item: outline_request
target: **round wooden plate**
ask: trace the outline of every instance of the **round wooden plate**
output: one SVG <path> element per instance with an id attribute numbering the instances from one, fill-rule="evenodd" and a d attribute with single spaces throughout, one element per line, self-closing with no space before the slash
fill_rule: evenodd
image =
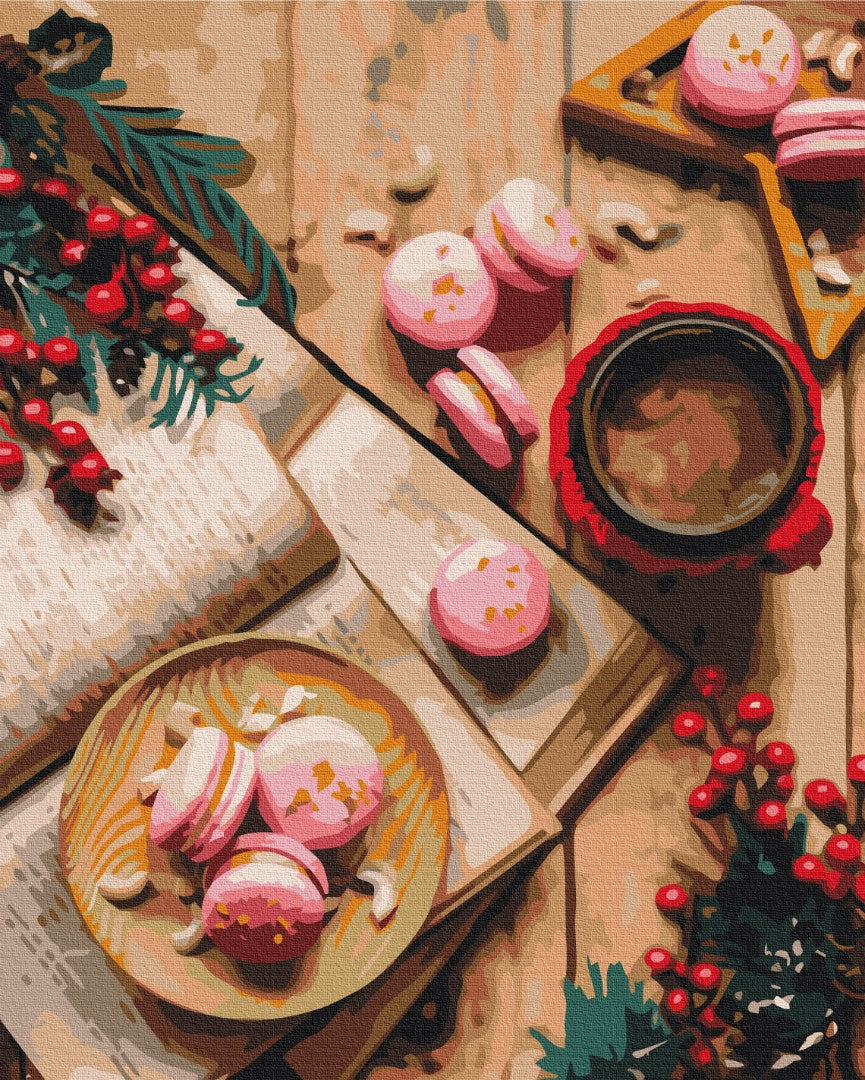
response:
<path id="1" fill-rule="evenodd" d="M 60 813 L 60 858 L 73 898 L 89 929 L 106 953 L 137 983 L 164 1000 L 193 1011 L 226 1019 L 263 1020 L 296 1016 L 329 1005 L 363 988 L 391 965 L 413 940 L 442 891 L 449 817 L 440 761 L 415 717 L 397 697 L 361 668 L 338 656 L 303 643 L 247 634 L 223 636 L 182 648 L 147 667 L 117 691 L 99 712 L 79 745 L 68 772 Z M 380 927 L 370 915 L 371 897 L 346 887 L 314 948 L 294 963 L 252 966 L 233 961 L 207 942 L 191 956 L 179 955 L 169 937 L 193 918 L 180 860 L 148 842 L 149 808 L 140 802 L 138 782 L 146 773 L 169 764 L 178 751 L 165 741 L 164 720 L 175 701 L 183 701 L 199 709 L 206 722 L 253 746 L 263 736 L 247 736 L 234 725 L 254 693 L 278 706 L 287 687 L 300 683 L 316 695 L 305 702 L 306 712 L 338 715 L 355 726 L 377 750 L 385 775 L 385 790 L 378 818 L 357 843 L 328 858 L 352 859 L 351 872 L 370 860 L 391 869 L 399 902 L 393 916 Z M 103 873 L 148 868 L 151 882 L 140 900 L 119 905 L 101 898 L 96 885 Z"/>

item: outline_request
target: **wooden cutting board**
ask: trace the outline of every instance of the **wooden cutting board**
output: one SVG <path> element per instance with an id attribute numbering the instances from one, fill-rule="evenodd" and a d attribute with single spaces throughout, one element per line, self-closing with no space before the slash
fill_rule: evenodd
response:
<path id="1" fill-rule="evenodd" d="M 134 417 L 104 385 L 100 415 L 85 420 L 97 446 L 124 476 L 113 493 L 100 496 L 118 520 L 86 532 L 68 520 L 43 488 L 46 466 L 35 454 L 29 454 L 27 477 L 19 489 L 3 499 L 4 527 L 0 536 L 0 559 L 5 571 L 0 597 L 0 795 L 4 796 L 73 747 L 99 706 L 128 673 L 171 648 L 202 637 L 241 628 L 281 598 L 324 574 L 336 561 L 339 551 L 325 527 L 270 453 L 254 420 L 238 406 L 224 406 L 206 420 L 198 417 L 174 429 L 150 428 L 148 415 Z"/>

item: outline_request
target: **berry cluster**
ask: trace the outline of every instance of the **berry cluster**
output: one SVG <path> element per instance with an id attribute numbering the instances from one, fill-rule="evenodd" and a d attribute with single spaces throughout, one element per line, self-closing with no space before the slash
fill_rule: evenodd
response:
<path id="1" fill-rule="evenodd" d="M 847 775 L 853 798 L 848 800 L 830 779 L 815 779 L 807 784 L 803 793 L 807 807 L 827 826 L 835 830 L 824 846 L 822 859 L 805 853 L 794 861 L 792 871 L 798 881 L 817 884 L 830 899 L 841 901 L 848 897 L 861 907 L 865 907 L 865 864 L 862 857 L 862 839 L 865 828 L 863 813 L 865 806 L 865 755 L 857 755 L 850 758 L 847 769 Z"/>
<path id="2" fill-rule="evenodd" d="M 51 466 L 46 483 L 55 500 L 73 520 L 90 527 L 103 509 L 98 502 L 98 492 L 111 490 L 122 474 L 110 467 L 81 424 L 71 419 L 54 423 L 50 398 L 54 393 L 68 391 L 81 376 L 78 346 L 74 340 L 65 336 L 52 338 L 41 345 L 24 339 L 13 328 L 0 328 L 0 431 L 9 438 L 0 442 L 0 486 L 8 493 L 20 484 L 25 472 L 24 456 L 19 440 L 24 440 L 35 449 L 46 449 L 60 462 Z"/>
<path id="3" fill-rule="evenodd" d="M 38 253 L 51 272 L 72 276 L 66 295 L 83 298 L 83 306 L 91 321 L 106 328 L 116 337 L 107 357 L 109 378 L 118 395 L 128 395 L 137 385 L 148 350 L 176 359 L 189 356 L 203 382 L 215 380 L 221 361 L 236 356 L 241 347 L 217 330 L 204 329 L 204 316 L 186 301 L 173 296 L 183 283 L 172 269 L 179 260 L 179 248 L 153 216 L 141 213 L 129 217 L 85 194 L 77 181 L 59 176 L 29 178 L 16 167 L 0 168 L 0 200 L 30 200 L 46 228 L 40 236 Z"/>

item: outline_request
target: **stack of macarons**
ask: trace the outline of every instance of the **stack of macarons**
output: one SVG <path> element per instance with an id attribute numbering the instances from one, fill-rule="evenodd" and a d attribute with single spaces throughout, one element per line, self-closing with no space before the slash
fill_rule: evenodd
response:
<path id="1" fill-rule="evenodd" d="M 476 344 L 494 320 L 501 282 L 528 293 L 546 292 L 577 271 L 587 254 L 580 234 L 568 210 L 549 188 L 529 178 L 511 180 L 477 212 L 473 240 L 452 232 L 436 232 L 414 238 L 400 247 L 389 260 L 383 276 L 383 302 L 392 329 L 429 349 L 457 354 L 441 358 L 446 365 L 427 382 L 427 391 L 481 459 L 492 468 L 503 469 L 512 464 L 515 454 L 539 437 L 539 422 L 519 385 L 498 357 Z"/>
<path id="2" fill-rule="evenodd" d="M 216 727 L 196 726 L 167 768 L 154 775 L 152 789 L 143 797 L 152 803 L 149 832 L 151 842 L 204 867 L 201 930 L 226 954 L 241 961 L 272 963 L 299 956 L 310 948 L 321 931 L 329 885 L 324 867 L 313 851 L 345 845 L 376 819 L 383 796 L 384 776 L 376 751 L 352 725 L 337 716 L 295 714 L 280 721 L 253 749 Z M 253 801 L 272 832 L 240 834 Z M 102 894 L 111 899 L 126 899 L 113 875 Z M 184 952 L 196 936 L 180 933 L 174 946 Z"/>
<path id="3" fill-rule="evenodd" d="M 776 166 L 778 173 L 790 179 L 813 181 L 838 181 L 865 177 L 865 99 L 838 97 L 805 99 L 789 104 L 778 112 L 773 123 L 772 132 L 777 141 Z"/>
<path id="4" fill-rule="evenodd" d="M 435 573 L 429 598 L 429 608 L 432 624 L 445 642 L 474 656 L 489 657 L 512 656 L 535 642 L 547 628 L 550 617 L 550 594 L 547 572 L 538 559 L 522 545 L 496 538 L 483 538 L 463 543 L 448 554 Z"/>

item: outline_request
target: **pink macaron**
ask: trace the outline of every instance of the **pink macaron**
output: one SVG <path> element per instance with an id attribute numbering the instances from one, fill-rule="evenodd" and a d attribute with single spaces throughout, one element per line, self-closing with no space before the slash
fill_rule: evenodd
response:
<path id="1" fill-rule="evenodd" d="M 839 181 L 865 177 L 865 130 L 850 128 L 810 132 L 785 139 L 778 145 L 775 164 L 779 174 L 790 179 L 813 181 Z"/>
<path id="2" fill-rule="evenodd" d="M 584 261 L 586 250 L 579 230 L 573 221 L 569 210 L 555 194 L 543 184 L 528 178 L 516 178 L 506 183 L 493 199 L 480 210 L 476 218 L 475 241 L 495 272 L 506 281 L 528 291 L 540 291 L 554 283 L 551 279 L 572 276 Z"/>
<path id="3" fill-rule="evenodd" d="M 277 963 L 293 959 L 306 953 L 320 936 L 324 913 L 323 899 L 329 888 L 324 868 L 318 859 L 299 842 L 283 835 L 259 833 L 240 836 L 222 859 L 208 867 L 204 881 L 205 893 L 202 905 L 202 919 L 206 932 L 216 946 L 231 958 L 252 963 Z"/>
<path id="4" fill-rule="evenodd" d="M 255 757 L 247 747 L 230 739 L 224 731 L 211 727 L 201 727 L 194 730 L 165 773 L 153 802 L 149 830 L 150 839 L 156 844 L 169 850 L 180 851 L 196 862 L 204 862 L 214 857 L 232 840 L 251 804 L 255 790 Z"/>
<path id="5" fill-rule="evenodd" d="M 838 129 L 865 129 L 865 99 L 839 97 L 811 98 L 790 103 L 778 112 L 773 120 L 772 133 L 779 141 L 809 133 Z"/>
<path id="6" fill-rule="evenodd" d="M 332 848 L 346 843 L 374 821 L 378 813 L 384 788 L 384 776 L 376 751 L 352 725 L 337 717 L 314 715 L 288 720 L 272 731 L 256 749 L 258 803 L 261 814 L 270 827 L 314 849 Z"/>
<path id="7" fill-rule="evenodd" d="M 481 539 L 465 542 L 448 555 L 436 571 L 429 599 L 430 614 L 433 625 L 444 641 L 474 655 L 491 657 L 509 655 L 533 643 L 547 627 L 550 615 L 550 599 L 548 577 L 545 569 L 536 557 L 521 545 L 497 539 Z"/>
<path id="8" fill-rule="evenodd" d="M 497 298 L 497 286 L 484 265 L 473 242 L 458 234 L 442 231 L 416 237 L 400 247 L 389 260 L 383 277 L 383 300 L 388 319 L 395 330 L 430 348 L 440 350 L 458 348 L 476 341 L 488 327 L 493 317 Z"/>
<path id="9" fill-rule="evenodd" d="M 680 70 L 680 86 L 683 99 L 703 117 L 726 127 L 749 128 L 767 124 L 787 102 L 794 91 L 801 68 L 801 53 L 797 40 L 786 23 L 771 11 L 749 4 L 735 4 L 712 13 L 698 27 L 689 42 Z"/>

